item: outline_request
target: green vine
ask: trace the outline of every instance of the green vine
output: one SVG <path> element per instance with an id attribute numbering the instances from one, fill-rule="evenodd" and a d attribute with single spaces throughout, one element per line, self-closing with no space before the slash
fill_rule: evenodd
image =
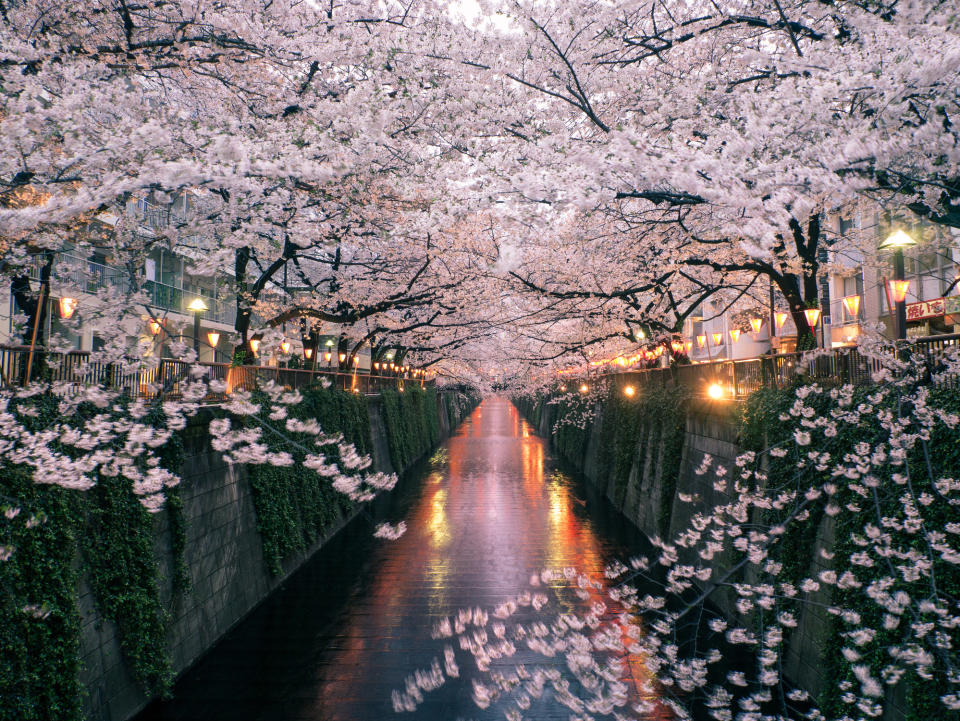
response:
<path id="1" fill-rule="evenodd" d="M 859 614 L 863 626 L 878 630 L 868 647 L 860 649 L 861 657 L 854 664 L 843 656 L 845 624 L 838 618 L 831 617 L 827 646 L 820 652 L 825 666 L 823 675 L 830 680 L 819 700 L 820 707 L 831 718 L 844 716 L 850 709 L 842 700 L 846 688 L 858 685 L 853 666 L 865 663 L 877 678 L 890 659 L 886 649 L 898 642 L 897 632 L 885 630 L 880 607 L 866 596 L 862 588 L 832 588 L 831 603 Z M 797 397 L 793 392 L 764 389 L 754 394 L 746 401 L 740 421 L 740 437 L 745 449 L 759 452 L 776 444 L 790 450 L 785 457 L 767 457 L 767 482 L 776 487 L 821 483 L 831 479 L 819 476 L 813 465 L 806 465 L 792 440 L 793 424 L 786 413 Z M 931 486 L 932 478 L 953 474 L 960 465 L 960 435 L 939 423 L 924 449 L 922 442 L 909 453 L 907 467 L 916 493 L 935 493 Z M 784 565 L 779 578 L 793 584 L 810 575 L 817 550 L 823 545 L 818 533 L 825 513 L 819 505 L 804 521 L 791 523 L 775 550 L 777 560 Z M 899 682 L 905 686 L 905 721 L 922 721 L 942 714 L 939 698 L 946 690 L 946 669 L 938 663 L 933 679 L 924 679 L 911 672 Z M 855 424 L 839 424 L 836 437 L 819 439 L 817 450 L 840 459 L 862 441 L 874 446 L 881 438 L 881 430 L 873 412 L 869 419 Z M 849 568 L 851 555 L 863 550 L 852 541 L 851 534 L 863 533 L 863 521 L 854 513 L 841 513 L 836 518 L 835 540 L 828 551 L 834 554 L 832 564 L 835 569 Z M 960 591 L 960 579 L 954 568 L 939 560 L 933 569 L 941 592 L 955 599 Z M 955 413 L 960 412 L 960 400 L 954 390 L 940 388 L 932 389 L 927 405 Z M 956 515 L 943 504 L 926 508 L 923 517 L 934 526 L 943 527 Z M 896 517 L 899 505 L 894 493 L 878 497 L 880 513 Z M 820 414 L 829 414 L 834 402 L 827 393 L 806 400 Z M 839 506 L 863 501 L 841 482 L 834 500 Z M 873 387 L 856 389 L 852 405 L 855 407 L 878 390 Z M 894 392 L 885 397 L 880 408 L 896 412 L 900 400 Z M 912 595 L 917 590 L 900 580 L 896 585 Z M 919 543 L 920 539 L 903 537 L 903 546 Z M 886 575 L 888 571 L 876 566 L 876 578 Z M 890 488 L 889 471 L 880 483 Z M 875 579 L 864 578 L 865 568 L 858 573 L 865 584 Z"/>
<path id="2" fill-rule="evenodd" d="M 3 649 L 0 676 L 0 719 L 79 719 L 83 692 L 78 683 L 80 643 L 78 596 L 80 576 L 86 577 L 103 618 L 116 624 L 120 646 L 132 674 L 148 694 L 167 695 L 172 679 L 165 635 L 167 614 L 160 600 L 160 578 L 153 547 L 153 519 L 134 494 L 128 479 L 98 474 L 95 487 L 85 493 L 35 485 L 31 469 L 7 465 L 0 475 L 0 491 L 6 516 L 0 543 L 10 554 L 0 565 L 5 607 L 0 626 L 0 643 Z M 185 589 L 186 571 L 183 554 L 185 533 L 180 497 L 172 488 L 166 510 L 170 520 L 175 589 Z M 33 416 L 20 415 L 26 427 L 36 431 L 51 425 L 61 412 L 58 397 L 39 396 L 11 402 L 10 411 L 29 404 Z M 181 440 L 175 435 L 156 453 L 161 466 L 177 474 L 184 457 Z M 75 426 L 103 410 L 82 403 L 68 421 Z M 158 408 L 152 408 L 144 420 L 157 428 L 165 418 Z M 115 417 L 127 415 L 126 402 L 120 400 L 111 411 Z M 60 445 L 55 450 L 74 457 L 82 451 Z"/>

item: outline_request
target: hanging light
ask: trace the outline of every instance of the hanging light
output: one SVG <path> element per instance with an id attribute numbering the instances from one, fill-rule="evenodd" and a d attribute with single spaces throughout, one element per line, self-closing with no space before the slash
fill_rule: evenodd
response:
<path id="1" fill-rule="evenodd" d="M 589 390 L 589 389 L 588 385 L 584 383 L 579 388 L 580 393 L 582 394 L 586 394 Z"/>
<path id="2" fill-rule="evenodd" d="M 220 333 L 216 332 L 208 332 L 207 335 L 208 344 L 213 348 L 216 348 L 218 344 L 220 336 Z"/>
<path id="3" fill-rule="evenodd" d="M 332 357 L 332 353 L 330 352 L 325 352 L 324 357 L 325 361 L 329 363 L 331 361 Z"/>
<path id="4" fill-rule="evenodd" d="M 749 322 L 754 333 L 759 333 L 763 324 L 763 318 L 751 318 Z"/>
<path id="5" fill-rule="evenodd" d="M 313 348 L 307 347 L 305 347 L 303 351 L 306 359 L 309 360 L 312 358 L 313 352 Z"/>
<path id="6" fill-rule="evenodd" d="M 342 363 L 344 362 L 346 358 L 346 354 L 344 353 L 340 353 L 339 356 L 339 362 Z"/>
<path id="7" fill-rule="evenodd" d="M 856 319 L 858 316 L 860 301 L 860 295 L 851 295 L 843 298 L 842 301 L 844 307 L 848 315 L 852 318 Z"/>
<path id="8" fill-rule="evenodd" d="M 156 320 L 151 320 L 149 323 L 149 328 L 151 335 L 155 336 L 159 334 L 162 328 L 162 324 Z"/>
<path id="9" fill-rule="evenodd" d="M 68 297 L 61 297 L 59 300 L 59 309 L 61 318 L 68 319 L 72 317 L 78 305 L 78 301 L 76 298 Z"/>
<path id="10" fill-rule="evenodd" d="M 739 342 L 738 341 L 741 333 L 740 329 L 734 329 L 729 331 L 733 343 Z"/>
<path id="11" fill-rule="evenodd" d="M 634 386 L 630 385 L 624 386 L 624 394 L 628 397 L 633 397 L 636 391 Z"/>
<path id="12" fill-rule="evenodd" d="M 374 364 L 373 364 L 375 369 L 378 370 L 380 369 L 380 363 L 378 362 L 374 362 Z"/>
<path id="13" fill-rule="evenodd" d="M 778 331 L 782 328 L 787 319 L 789 314 L 783 311 L 775 312 L 775 319 Z"/>
<path id="14" fill-rule="evenodd" d="M 804 310 L 804 314 L 806 317 L 807 322 L 811 329 L 815 327 L 820 316 L 821 312 L 819 308 L 809 308 Z"/>
<path id="15" fill-rule="evenodd" d="M 697 338 L 697 342 L 698 348 L 704 348 L 706 344 L 706 335 L 699 335 L 695 338 Z"/>
<path id="16" fill-rule="evenodd" d="M 259 349 L 261 344 L 261 340 L 257 339 L 250 339 L 249 343 L 251 350 L 255 357 L 258 355 Z"/>
<path id="17" fill-rule="evenodd" d="M 684 344 L 686 353 L 689 355 L 692 351 L 693 343 L 692 341 L 686 341 Z"/>
<path id="18" fill-rule="evenodd" d="M 722 333 L 713 333 L 712 335 L 713 341 L 715 346 L 720 346 L 722 343 L 723 337 Z"/>
<path id="19" fill-rule="evenodd" d="M 890 282 L 891 297 L 895 303 L 900 303 L 904 302 L 909 288 L 910 282 L 909 280 L 894 280 Z"/>
<path id="20" fill-rule="evenodd" d="M 281 352 L 285 355 L 289 354 L 291 346 L 290 342 L 286 340 L 283 340 L 280 345 Z"/>
<path id="21" fill-rule="evenodd" d="M 354 356 L 353 359 L 353 363 L 355 366 L 358 365 L 359 361 L 359 357 L 358 356 Z"/>

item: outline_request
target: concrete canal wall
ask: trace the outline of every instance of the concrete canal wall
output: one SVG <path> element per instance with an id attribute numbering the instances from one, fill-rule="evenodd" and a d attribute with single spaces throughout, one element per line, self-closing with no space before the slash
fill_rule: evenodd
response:
<path id="1" fill-rule="evenodd" d="M 188 581 L 185 589 L 178 589 L 172 580 L 176 575 L 169 517 L 164 512 L 156 515 L 154 529 L 154 551 L 159 570 L 161 603 L 168 613 L 166 638 L 171 670 L 177 676 L 191 666 L 359 512 L 360 508 L 334 508 L 334 516 L 310 544 L 283 557 L 278 570 L 266 555 L 251 472 L 245 465 L 231 466 L 211 447 L 205 419 L 201 418 L 183 433 L 184 452 L 180 494 L 185 524 L 183 559 Z M 85 575 L 81 580 L 79 606 L 81 621 L 81 685 L 85 687 L 84 716 L 92 721 L 125 721 L 143 708 L 152 698 L 134 678 L 123 652 L 117 625 L 104 617 Z M 476 402 L 462 393 L 420 394 L 437 405 L 423 412 L 435 414 L 437 424 L 427 438 L 399 434 L 398 424 L 409 424 L 410 418 L 391 417 L 390 399 L 369 397 L 366 404 L 374 469 L 389 472 L 404 472 L 457 427 Z"/>

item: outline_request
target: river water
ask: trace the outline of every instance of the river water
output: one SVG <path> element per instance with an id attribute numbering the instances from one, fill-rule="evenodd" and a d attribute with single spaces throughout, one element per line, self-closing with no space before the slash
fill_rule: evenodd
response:
<path id="1" fill-rule="evenodd" d="M 363 519 L 344 530 L 177 683 L 172 701 L 152 704 L 138 721 L 293 721 L 472 720 L 505 718 L 502 708 L 479 709 L 472 698 L 472 679 L 479 676 L 473 656 L 457 647 L 454 659 L 460 674 L 425 696 L 414 711 L 395 713 L 392 698 L 416 669 L 428 669 L 435 658 L 444 666 L 444 645 L 457 642 L 433 639 L 436 624 L 466 608 L 490 609 L 530 589 L 531 576 L 544 568 L 574 567 L 597 575 L 612 558 L 624 558 L 644 541 L 607 503 L 557 468 L 545 445 L 507 400 L 492 397 L 484 401 L 424 467 L 415 472 L 373 512 L 382 520 L 405 520 L 409 530 L 396 542 L 372 538 L 372 519 Z M 570 710 L 548 701 L 549 691 L 522 714 L 528 721 L 571 718 Z M 642 663 L 635 659 L 626 664 L 624 682 L 636 684 L 644 678 Z M 524 657 L 522 653 L 493 661 L 494 669 L 509 673 Z M 641 694 L 656 705 L 652 717 L 665 718 L 667 712 L 648 694 Z M 562 653 L 555 660 L 558 669 L 564 668 Z"/>

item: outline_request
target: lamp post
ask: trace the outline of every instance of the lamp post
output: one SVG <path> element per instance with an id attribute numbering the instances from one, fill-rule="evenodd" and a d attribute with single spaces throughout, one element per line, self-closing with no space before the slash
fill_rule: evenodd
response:
<path id="1" fill-rule="evenodd" d="M 894 279 L 896 290 L 894 301 L 895 305 L 895 338 L 903 341 L 906 337 L 906 321 L 905 298 L 908 281 L 904 281 L 904 262 L 903 249 L 915 245 L 916 241 L 908 234 L 902 230 L 896 230 L 887 237 L 879 247 L 881 249 L 893 249 Z"/>
<path id="2" fill-rule="evenodd" d="M 199 361 L 199 343 L 200 321 L 200 314 L 208 310 L 208 307 L 200 297 L 196 297 L 188 306 L 187 309 L 194 313 L 193 346 Z"/>

